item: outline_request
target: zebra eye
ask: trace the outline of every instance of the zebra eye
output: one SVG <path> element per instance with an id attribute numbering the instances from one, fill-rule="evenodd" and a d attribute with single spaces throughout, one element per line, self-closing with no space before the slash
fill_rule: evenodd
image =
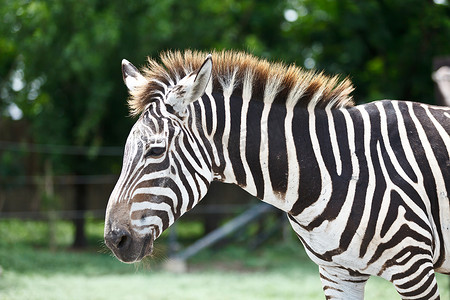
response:
<path id="1" fill-rule="evenodd" d="M 166 151 L 165 147 L 159 146 L 153 146 L 148 149 L 144 156 L 144 158 L 152 157 L 153 158 L 158 158 L 162 156 L 165 152 Z"/>

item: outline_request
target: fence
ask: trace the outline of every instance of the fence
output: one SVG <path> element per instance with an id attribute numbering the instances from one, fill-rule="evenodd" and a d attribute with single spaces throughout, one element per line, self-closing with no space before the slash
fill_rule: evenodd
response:
<path id="1" fill-rule="evenodd" d="M 109 195 L 118 177 L 118 174 L 94 175 L 60 175 L 54 176 L 51 165 L 46 164 L 43 171 L 44 175 L 32 175 L 4 176 L 0 177 L 0 219 L 24 219 L 54 221 L 59 220 L 70 220 L 76 224 L 76 239 L 74 243 L 79 246 L 85 245 L 84 228 L 84 221 L 86 217 L 98 219 L 103 219 Z M 196 246 L 183 254 L 177 253 L 185 260 L 194 253 L 224 238 L 230 233 L 247 224 L 250 220 L 241 224 L 231 220 L 232 227 L 219 228 L 223 219 L 234 217 L 249 207 L 252 198 L 237 187 L 229 185 L 218 185 L 213 183 L 209 193 L 202 202 L 188 214 L 188 218 L 202 219 L 205 233 L 213 232 L 214 239 L 210 240 L 211 235 L 207 235 L 205 240 L 199 241 Z M 20 152 L 44 154 L 87 155 L 91 150 L 87 147 L 17 143 L 0 141 L 0 150 L 14 152 Z M 97 150 L 97 155 L 118 156 L 122 154 L 122 149 L 117 147 L 101 147 Z M 172 257 L 178 251 L 176 231 L 172 230 L 170 235 L 169 254 Z M 49 205 L 43 201 L 44 193 L 58 199 Z M 84 199 L 77 199 L 81 194 L 76 192 L 79 187 L 83 187 L 86 191 L 82 194 Z M 255 214 L 256 219 L 258 209 L 249 209 L 248 213 Z M 84 205 L 81 210 L 76 204 L 83 201 Z M 264 240 L 264 234 L 260 234 L 258 240 Z M 237 220 L 241 219 L 238 215 Z"/>

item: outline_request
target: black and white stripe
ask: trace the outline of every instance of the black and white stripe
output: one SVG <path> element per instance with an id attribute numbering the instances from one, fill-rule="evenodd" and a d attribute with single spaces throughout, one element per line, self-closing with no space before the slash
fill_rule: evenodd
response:
<path id="1" fill-rule="evenodd" d="M 144 235 L 151 231 L 157 237 L 180 216 L 197 204 L 206 193 L 210 182 L 214 180 L 237 184 L 254 196 L 287 212 L 290 222 L 312 260 L 318 264 L 326 298 L 363 299 L 364 286 L 370 275 L 380 276 L 392 282 L 403 299 L 440 299 L 434 272 L 450 273 L 450 204 L 448 195 L 450 188 L 450 109 L 409 102 L 387 100 L 351 107 L 339 106 L 332 98 L 325 107 L 322 102 L 326 91 L 324 87 L 312 88 L 299 82 L 283 92 L 283 78 L 269 75 L 264 83 L 256 83 L 255 75 L 250 68 L 241 78 L 232 72 L 210 80 L 202 97 L 186 104 L 184 115 L 172 110 L 165 97 L 172 91 L 180 89 L 174 83 L 161 86 L 166 95 L 153 100 L 133 128 L 127 141 L 122 174 L 111 197 L 109 208 L 120 202 L 129 202 L 133 230 Z M 159 158 L 143 159 L 146 149 L 159 142 L 163 144 L 167 151 Z M 309 98 L 307 106 L 296 105 L 305 96 Z M 255 92 L 255 86 L 265 90 Z M 281 94 L 287 98 L 280 101 Z"/>

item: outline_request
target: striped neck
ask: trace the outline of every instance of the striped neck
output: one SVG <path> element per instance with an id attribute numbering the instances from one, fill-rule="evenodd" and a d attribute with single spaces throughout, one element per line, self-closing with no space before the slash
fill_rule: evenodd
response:
<path id="1" fill-rule="evenodd" d="M 299 210 L 300 203 L 313 203 L 319 196 L 322 190 L 320 169 L 315 160 L 314 149 L 318 147 L 318 141 L 311 137 L 311 132 L 323 131 L 323 126 L 328 126 L 327 121 L 321 121 L 333 113 L 331 109 L 318 109 L 319 113 L 315 112 L 314 108 L 290 107 L 283 104 L 270 103 L 259 101 L 250 101 L 240 96 L 215 93 L 207 93 L 195 106 L 196 113 L 201 118 L 201 122 L 197 122 L 198 131 L 204 131 L 204 138 L 209 141 L 212 166 L 215 180 L 238 185 L 254 196 L 285 211 Z M 302 201 L 297 202 L 300 194 Z"/>

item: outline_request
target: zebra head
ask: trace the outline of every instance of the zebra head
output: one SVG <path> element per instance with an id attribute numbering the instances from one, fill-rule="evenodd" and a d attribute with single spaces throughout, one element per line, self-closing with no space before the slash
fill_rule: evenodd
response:
<path id="1" fill-rule="evenodd" d="M 201 142 L 192 131 L 193 122 L 189 122 L 190 110 L 189 106 L 203 95 L 210 79 L 212 71 L 212 61 L 209 55 L 201 68 L 195 72 L 190 73 L 173 85 L 160 82 L 161 92 L 154 93 L 147 106 L 133 127 L 126 141 L 122 170 L 119 178 L 109 200 L 105 220 L 105 243 L 111 249 L 118 259 L 124 262 L 136 262 L 152 253 L 153 241 L 179 217 L 194 206 L 206 193 L 212 178 L 211 164 L 205 158 L 206 152 L 200 149 Z M 132 64 L 125 60 L 121 63 L 124 81 L 131 93 L 148 89 L 151 84 Z"/>

